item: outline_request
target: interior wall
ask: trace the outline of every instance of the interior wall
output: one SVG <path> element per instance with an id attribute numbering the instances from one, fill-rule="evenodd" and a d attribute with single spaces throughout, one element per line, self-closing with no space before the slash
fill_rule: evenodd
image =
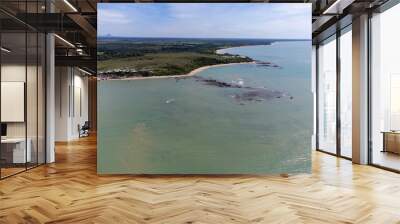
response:
<path id="1" fill-rule="evenodd" d="M 73 102 L 71 126 L 72 127 L 71 131 L 71 135 L 75 138 L 79 137 L 78 125 L 82 126 L 85 122 L 86 121 L 88 121 L 88 78 L 83 76 L 80 72 L 76 74 L 77 70 L 75 69 L 73 73 L 74 73 L 73 88 L 72 87 L 73 93 L 72 91 L 73 97 Z"/>
<path id="2" fill-rule="evenodd" d="M 17 81 L 18 82 L 26 82 L 25 77 L 26 73 L 26 69 L 25 64 L 3 64 L 1 67 L 2 71 L 1 72 L 2 75 L 1 80 L 3 82 Z M 25 122 L 7 122 L 7 137 L 25 137 Z M 36 99 L 36 89 L 31 88 L 27 88 L 27 97 L 32 99 L 25 99 L 29 102 L 34 102 Z M 27 113 L 27 117 L 28 121 L 35 120 L 36 118 L 36 114 Z M 27 68 L 28 74 L 31 74 L 34 69 L 36 75 L 36 67 L 28 66 Z M 36 107 L 36 103 L 35 105 L 27 105 L 27 107 Z M 35 83 L 29 83 L 29 85 L 36 85 L 36 81 Z M 29 82 L 35 81 L 30 79 L 29 79 Z M 33 126 L 29 124 L 28 128 Z M 28 132 L 29 134 L 29 129 Z"/>
<path id="3" fill-rule="evenodd" d="M 79 138 L 78 125 L 82 126 L 86 120 L 88 121 L 88 82 L 88 77 L 86 76 L 76 68 L 72 67 L 56 67 L 55 88 L 55 121 L 56 125 L 55 138 L 56 141 L 67 141 Z"/>
<path id="4" fill-rule="evenodd" d="M 95 77 L 90 77 L 92 78 L 88 78 L 88 96 L 89 102 L 88 113 L 88 119 L 90 123 L 90 131 L 95 132 L 97 132 L 97 78 Z"/>
<path id="5" fill-rule="evenodd" d="M 317 127 L 316 120 L 316 112 L 317 114 L 316 106 L 317 108 L 316 101 L 316 96 L 317 92 L 316 85 L 316 78 L 317 70 L 316 72 L 317 54 L 317 49 L 315 45 L 312 46 L 311 65 L 311 89 L 313 96 L 313 125 L 312 144 L 312 148 L 314 151 L 317 147 L 316 146 L 316 131 Z"/>
<path id="6" fill-rule="evenodd" d="M 69 110 L 68 109 L 69 105 L 68 100 L 69 102 L 69 86 L 70 82 L 69 69 L 68 67 L 56 67 L 55 70 L 55 127 L 55 141 L 67 141 L 68 139 L 69 126 L 68 125 Z"/>
<path id="7" fill-rule="evenodd" d="M 17 62 L 3 61 L 1 68 L 1 82 L 23 82 L 25 86 L 24 96 L 24 107 L 20 109 L 27 117 L 20 122 L 2 122 L 8 125 L 6 139 L 28 139 L 25 143 L 27 156 L 26 165 L 29 168 L 45 162 L 44 125 L 44 110 L 44 89 L 43 70 L 39 59 L 35 58 L 35 60 L 28 61 L 28 64 Z M 22 168 L 20 162 L 15 162 L 16 166 L 21 169 Z M 11 174 L 14 172 L 11 168 L 5 175 Z M 5 107 L 1 110 L 10 110 L 10 108 Z M 14 151 L 15 155 L 20 155 L 19 152 Z M 6 148 L 2 148 L 3 152 L 7 150 Z M 1 97 L 7 97 L 7 94 Z M 11 113 L 15 111 L 7 111 Z M 14 161 L 21 161 L 19 160 L 13 160 Z"/>

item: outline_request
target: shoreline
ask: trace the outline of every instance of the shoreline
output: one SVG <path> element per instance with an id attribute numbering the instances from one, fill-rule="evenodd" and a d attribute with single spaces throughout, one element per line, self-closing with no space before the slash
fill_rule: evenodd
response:
<path id="1" fill-rule="evenodd" d="M 222 64 L 210 65 L 200 67 L 193 70 L 186 74 L 182 75 L 159 76 L 139 77 L 130 77 L 118 79 L 111 79 L 101 80 L 101 79 L 98 81 L 116 81 L 135 80 L 155 79 L 178 78 L 182 78 L 191 77 L 195 75 L 200 72 L 210 68 L 221 67 L 230 65 L 247 64 L 256 64 L 256 61 L 251 61 L 253 62 L 239 62 Z"/>
<path id="2" fill-rule="evenodd" d="M 117 80 L 115 81 L 134 80 L 157 79 L 176 78 L 184 78 L 193 76 L 200 72 L 210 68 L 226 66 L 230 65 L 245 64 L 256 64 L 257 62 L 256 60 L 252 59 L 254 61 L 248 62 L 242 62 L 230 63 L 222 64 L 210 65 L 197 68 L 193 70 L 186 74 L 180 75 L 157 76 L 139 77 L 131 77 L 116 79 L 103 79 L 104 82 L 105 81 L 110 81 Z M 273 42 L 269 44 L 259 45 L 241 45 L 243 46 L 224 48 L 215 50 L 215 54 L 220 54 L 218 55 L 225 54 L 218 51 L 233 49 L 234 48 L 246 47 L 253 46 L 269 46 L 273 44 Z M 99 81 L 102 81 L 102 79 L 99 79 Z"/>
<path id="3" fill-rule="evenodd" d="M 220 52 L 221 51 L 228 50 L 238 48 L 247 47 L 262 46 L 270 46 L 275 42 L 273 42 L 269 44 L 250 45 L 244 45 L 235 47 L 231 47 L 218 49 L 214 52 L 217 54 L 225 54 Z"/>

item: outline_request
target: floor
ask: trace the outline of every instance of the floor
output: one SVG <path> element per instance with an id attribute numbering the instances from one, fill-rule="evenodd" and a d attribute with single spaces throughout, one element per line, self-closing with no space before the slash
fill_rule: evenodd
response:
<path id="1" fill-rule="evenodd" d="M 27 169 L 31 169 L 36 167 L 38 165 L 36 164 L 27 164 L 27 166 L 26 168 L 24 164 L 23 165 L 19 165 L 19 167 L 13 167 L 1 168 L 0 173 L 1 171 L 1 178 L 5 178 L 9 176 L 14 175 L 18 173 L 23 172 Z"/>
<path id="2" fill-rule="evenodd" d="M 380 150 L 376 150 L 373 154 L 373 163 L 378 165 L 391 168 L 396 170 L 400 170 L 400 155 L 398 154 L 393 153 L 389 152 L 381 152 Z"/>
<path id="3" fill-rule="evenodd" d="M 0 181 L 0 223 L 153 223 L 363 223 L 400 223 L 400 175 L 368 166 L 353 165 L 349 161 L 318 152 L 313 153 L 313 174 L 296 175 L 248 176 L 244 175 L 224 176 L 96 176 L 96 138 L 90 137 L 80 141 L 57 145 L 57 163 L 40 167 Z"/>
<path id="4" fill-rule="evenodd" d="M 21 172 L 25 171 L 27 169 L 23 168 L 1 168 L 1 176 L 2 178 L 5 177 Z"/>

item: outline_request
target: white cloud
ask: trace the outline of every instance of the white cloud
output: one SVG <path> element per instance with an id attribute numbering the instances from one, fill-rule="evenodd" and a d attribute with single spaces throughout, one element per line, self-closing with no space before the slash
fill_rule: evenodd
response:
<path id="1" fill-rule="evenodd" d="M 107 9 L 103 9 L 98 11 L 98 19 L 100 24 L 108 24 L 113 23 L 120 24 L 124 24 L 128 23 L 132 21 L 132 18 L 128 18 L 123 12 L 115 10 Z"/>
<path id="2" fill-rule="evenodd" d="M 118 9 L 113 7 L 109 8 L 105 7 L 100 9 L 99 12 L 103 18 L 99 18 L 100 29 L 103 34 L 106 26 L 109 33 L 118 36 L 148 36 L 171 37 L 226 37 L 249 38 L 311 38 L 311 4 L 275 4 L 271 3 L 267 4 L 263 3 L 238 4 L 234 3 L 226 4 L 170 4 L 150 3 L 148 4 L 119 4 Z M 126 27 L 129 23 L 129 29 Z"/>

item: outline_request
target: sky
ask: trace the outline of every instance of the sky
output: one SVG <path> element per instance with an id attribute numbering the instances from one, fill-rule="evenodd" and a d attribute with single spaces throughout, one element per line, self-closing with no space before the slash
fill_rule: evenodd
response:
<path id="1" fill-rule="evenodd" d="M 122 37 L 169 37 L 192 38 L 257 38 L 266 39 L 270 38 L 285 39 L 311 39 L 311 4 L 269 3 L 196 3 L 167 3 L 98 3 L 98 35 L 103 36 L 108 35 Z"/>

